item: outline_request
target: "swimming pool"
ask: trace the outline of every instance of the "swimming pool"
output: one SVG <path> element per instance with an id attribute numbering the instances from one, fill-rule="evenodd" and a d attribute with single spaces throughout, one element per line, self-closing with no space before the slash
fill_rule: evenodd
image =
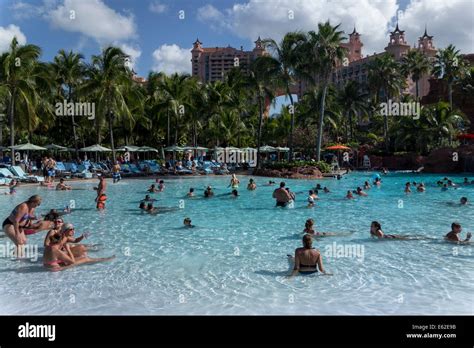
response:
<path id="1" fill-rule="evenodd" d="M 109 182 L 107 207 L 105 212 L 95 211 L 93 183 L 73 183 L 79 190 L 58 192 L 38 187 L 18 189 L 17 196 L 0 196 L 0 216 L 6 217 L 14 205 L 33 194 L 40 194 L 44 201 L 37 211 L 44 213 L 51 208 L 62 208 L 74 199 L 76 208 L 65 220 L 75 224 L 78 236 L 84 231 L 91 231 L 86 243 L 101 243 L 100 250 L 90 254 L 97 257 L 115 254 L 117 259 L 106 263 L 81 266 L 62 272 L 44 272 L 41 261 L 14 261 L 9 258 L 0 258 L 0 314 L 160 314 L 360 314 L 473 314 L 472 293 L 474 286 L 474 256 L 472 245 L 457 246 L 441 241 L 453 221 L 459 221 L 463 227 L 463 239 L 466 232 L 474 230 L 474 206 L 457 206 L 461 195 L 474 201 L 474 185 L 442 192 L 435 184 L 443 175 L 390 174 L 383 177 L 382 187 L 369 190 L 369 197 L 350 200 L 343 199 L 347 190 L 356 188 L 372 177 L 372 173 L 353 173 L 340 180 L 286 180 L 287 184 L 298 195 L 294 209 L 275 208 L 271 194 L 275 187 L 261 186 L 269 179 L 257 177 L 258 190 L 249 192 L 245 188 L 249 177 L 241 176 L 240 197 L 218 196 L 231 191 L 227 187 L 230 177 L 210 177 L 167 179 L 165 192 L 154 194 L 159 207 L 174 208 L 155 216 L 139 213 L 138 206 L 152 180 L 125 180 L 117 184 Z M 314 218 L 317 231 L 347 231 L 351 235 L 322 238 L 313 245 L 322 251 L 325 266 L 334 276 L 308 275 L 285 279 L 289 267 L 286 255 L 301 245 L 301 234 L 306 218 Z M 368 234 L 371 220 L 379 220 L 385 233 L 413 234 L 436 238 L 432 239 L 407 241 L 371 240 Z M 332 193 L 320 193 L 321 198 L 314 209 L 306 208 L 307 191 L 317 183 L 328 187 Z M 403 190 L 406 181 L 426 182 L 428 192 L 405 195 Z M 214 186 L 217 197 L 204 199 L 201 194 L 207 185 Z M 42 245 L 45 231 L 29 237 L 29 243 Z M 196 229 L 183 229 L 182 223 L 184 217 L 191 217 Z M 183 198 L 190 187 L 194 187 L 199 197 L 190 199 Z M 455 182 L 461 182 L 463 177 L 450 175 Z M 8 242 L 1 234 L 0 244 Z"/>

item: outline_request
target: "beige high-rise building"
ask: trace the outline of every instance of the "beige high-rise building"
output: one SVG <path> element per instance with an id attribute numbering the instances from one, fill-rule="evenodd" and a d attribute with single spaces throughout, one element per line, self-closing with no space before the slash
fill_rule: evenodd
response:
<path id="1" fill-rule="evenodd" d="M 260 36 L 255 42 L 255 48 L 251 51 L 244 51 L 242 45 L 240 50 L 229 46 L 227 47 L 202 47 L 202 43 L 198 39 L 194 42 L 192 52 L 192 76 L 197 76 L 201 82 L 210 82 L 219 80 L 223 80 L 226 73 L 234 67 L 239 66 L 242 70 L 244 74 L 248 74 L 250 65 L 252 61 L 259 57 L 267 54 Z"/>

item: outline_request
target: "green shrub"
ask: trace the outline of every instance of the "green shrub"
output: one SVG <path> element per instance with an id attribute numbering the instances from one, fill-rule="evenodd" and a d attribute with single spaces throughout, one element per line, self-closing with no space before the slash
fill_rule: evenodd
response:
<path id="1" fill-rule="evenodd" d="M 266 168 L 271 169 L 279 170 L 284 169 L 291 169 L 297 167 L 302 167 L 307 166 L 312 167 L 316 167 L 323 173 L 327 173 L 331 171 L 331 166 L 325 162 L 323 161 L 316 162 L 312 161 L 296 161 L 292 162 L 277 162 L 266 164 L 265 165 Z"/>

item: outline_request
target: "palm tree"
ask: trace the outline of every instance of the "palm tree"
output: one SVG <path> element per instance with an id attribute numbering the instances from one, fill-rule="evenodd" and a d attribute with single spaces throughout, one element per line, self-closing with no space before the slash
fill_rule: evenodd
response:
<path id="1" fill-rule="evenodd" d="M 460 51 L 455 48 L 451 43 L 446 49 L 440 49 L 436 55 L 436 61 L 433 70 L 433 74 L 439 78 L 447 82 L 448 88 L 449 101 L 451 109 L 453 108 L 453 102 L 452 98 L 453 92 L 453 86 L 455 82 L 463 77 L 465 72 L 465 67 L 466 65 L 460 54 Z"/>
<path id="2" fill-rule="evenodd" d="M 423 75 L 428 74 L 431 70 L 431 66 L 430 62 L 427 57 L 418 50 L 414 49 L 408 52 L 402 59 L 402 70 L 407 77 L 411 75 L 412 82 L 415 82 L 416 92 L 416 100 L 419 101 L 419 81 Z"/>
<path id="3" fill-rule="evenodd" d="M 321 97 L 316 147 L 316 161 L 320 160 L 324 124 L 325 104 L 327 91 L 333 71 L 343 59 L 346 54 L 346 49 L 340 45 L 344 39 L 343 32 L 339 30 L 340 25 L 332 26 L 328 20 L 327 22 L 318 24 L 318 34 L 313 31 L 308 32 L 305 44 L 301 45 L 301 51 L 298 53 L 306 59 L 298 64 L 298 72 L 303 76 L 313 85 L 320 84 L 322 93 Z"/>
<path id="4" fill-rule="evenodd" d="M 117 116 L 123 117 L 132 118 L 131 109 L 127 103 L 126 99 L 126 95 L 132 82 L 131 78 L 132 74 L 130 70 L 127 66 L 127 60 L 128 56 L 119 48 L 115 47 L 108 47 L 103 50 L 101 55 L 92 57 L 92 65 L 88 68 L 89 79 L 85 83 L 83 89 L 84 93 L 95 98 L 97 106 L 97 112 L 96 119 L 98 127 L 98 141 L 100 144 L 100 134 L 101 120 L 97 116 L 105 116 L 108 123 L 111 147 L 113 159 L 115 159 L 115 150 L 113 128 L 114 122 Z"/>
<path id="5" fill-rule="evenodd" d="M 368 80 L 369 88 L 374 94 L 375 103 L 378 105 L 378 98 L 381 93 L 385 96 L 385 102 L 388 103 L 390 98 L 399 96 L 403 87 L 404 87 L 405 81 L 401 73 L 400 64 L 396 61 L 392 55 L 388 53 L 385 53 L 374 58 L 368 65 Z M 383 134 L 385 141 L 385 146 L 387 152 L 389 148 L 388 129 L 389 131 L 388 115 L 384 115 L 384 121 Z"/>
<path id="6" fill-rule="evenodd" d="M 346 135 L 348 141 L 353 139 L 353 118 L 360 114 L 368 112 L 368 106 L 366 102 L 368 96 L 363 92 L 359 83 L 351 80 L 346 84 L 342 90 L 340 90 L 337 99 L 338 103 L 341 107 L 343 111 L 345 117 L 348 121 L 349 126 Z"/>
<path id="7" fill-rule="evenodd" d="M 189 98 L 192 87 L 190 82 L 191 78 L 188 74 L 178 74 L 176 73 L 170 76 L 166 76 L 159 82 L 159 89 L 154 93 L 157 93 L 157 99 L 160 100 L 159 104 L 166 109 L 167 116 L 168 130 L 167 142 L 170 146 L 170 125 L 172 118 L 174 121 L 174 143 L 177 144 L 179 139 L 179 131 L 182 125 L 183 117 L 192 107 L 189 102 Z"/>
<path id="8" fill-rule="evenodd" d="M 61 93 L 63 90 L 62 86 L 65 86 L 67 90 L 67 99 L 69 103 L 73 100 L 73 92 L 81 81 L 84 75 L 84 71 L 85 67 L 82 61 L 84 58 L 83 54 L 71 52 L 65 52 L 62 48 L 55 57 L 52 65 L 56 74 L 57 82 L 60 87 Z M 73 112 L 71 119 L 73 132 L 74 146 L 76 154 L 76 157 L 79 157 L 78 148 L 78 140 L 76 128 L 75 116 Z"/>
<path id="9" fill-rule="evenodd" d="M 293 143 L 294 121 L 294 100 L 291 92 L 291 88 L 294 84 L 295 69 L 297 62 L 297 55 L 298 49 L 305 41 L 305 35 L 300 32 L 288 32 L 283 38 L 279 44 L 274 39 L 266 39 L 263 41 L 265 46 L 274 53 L 274 58 L 278 61 L 280 65 L 279 78 L 285 89 L 285 93 L 289 97 L 291 106 L 293 111 L 291 114 L 291 122 L 289 139 L 288 143 L 289 149 L 289 158 L 291 162 L 293 158 Z"/>
<path id="10" fill-rule="evenodd" d="M 28 73 L 34 72 L 33 67 L 41 54 L 41 50 L 38 46 L 29 44 L 20 46 L 15 36 L 10 45 L 9 50 L 0 56 L 0 87 L 4 87 L 7 91 L 7 116 L 9 120 L 10 140 L 10 146 L 15 146 L 15 119 L 16 115 L 15 111 L 22 106 L 31 113 L 29 117 L 35 117 L 36 115 L 34 104 L 35 100 L 35 76 Z M 15 152 L 12 148 L 12 164 L 15 165 Z"/>
<path id="11" fill-rule="evenodd" d="M 277 83 L 277 79 L 280 68 L 278 61 L 271 57 L 265 56 L 261 56 L 251 63 L 248 81 L 248 86 L 255 94 L 257 100 L 259 117 L 257 135 L 257 159 L 256 168 L 260 169 L 260 153 L 262 130 L 265 102 L 267 101 L 271 102 L 274 98 L 273 90 Z"/>

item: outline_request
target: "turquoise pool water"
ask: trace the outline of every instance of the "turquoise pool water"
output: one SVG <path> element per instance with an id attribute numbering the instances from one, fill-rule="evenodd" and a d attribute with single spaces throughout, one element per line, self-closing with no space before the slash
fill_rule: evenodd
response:
<path id="1" fill-rule="evenodd" d="M 457 246 L 442 241 L 442 237 L 449 231 L 451 222 L 458 221 L 463 225 L 463 239 L 466 232 L 474 230 L 474 205 L 461 206 L 457 204 L 462 195 L 474 202 L 474 185 L 442 192 L 434 183 L 443 175 L 390 174 L 383 177 L 382 187 L 369 190 L 369 196 L 351 201 L 344 199 L 346 191 L 362 185 L 373 173 L 354 173 L 339 180 L 329 179 L 313 181 L 286 180 L 287 186 L 298 193 L 294 209 L 275 208 L 271 195 L 274 188 L 262 186 L 268 179 L 255 177 L 258 187 L 253 193 L 245 190 L 248 177 L 241 176 L 240 198 L 219 195 L 231 191 L 227 187 L 230 177 L 210 177 L 165 179 L 166 191 L 153 196 L 158 199 L 158 206 L 172 208 L 155 216 L 141 214 L 138 210 L 138 203 L 153 180 L 125 180 L 117 184 L 109 183 L 107 209 L 103 212 L 95 211 L 93 183 L 73 183 L 74 187 L 84 189 L 67 192 L 59 192 L 37 187 L 19 189 L 17 196 L 0 196 L 0 217 L 6 217 L 14 205 L 33 194 L 41 194 L 44 202 L 37 210 L 44 213 L 51 208 L 60 208 L 75 200 L 76 210 L 65 219 L 75 224 L 77 233 L 91 231 L 86 243 L 101 243 L 100 250 L 90 256 L 117 256 L 115 260 L 107 263 L 82 266 L 58 273 L 44 272 L 40 259 L 34 262 L 0 258 L 0 314 L 320 314 L 473 314 L 474 256 L 472 245 Z M 309 275 L 286 279 L 289 268 L 287 256 L 300 246 L 305 219 L 315 219 L 317 231 L 350 232 L 348 236 L 329 237 L 318 240 L 314 245 L 321 250 L 326 268 L 333 276 Z M 422 235 L 433 239 L 407 241 L 371 240 L 368 234 L 371 220 L 378 220 L 386 233 Z M 328 187 L 333 193 L 320 193 L 321 198 L 314 209 L 306 208 L 307 191 L 317 183 Z M 426 182 L 428 192 L 405 195 L 403 190 L 406 181 Z M 210 183 L 218 196 L 210 199 L 202 198 L 203 189 Z M 44 236 L 43 232 L 29 237 L 29 243 L 42 245 Z M 191 216 L 195 229 L 182 229 L 183 218 Z M 183 198 L 190 187 L 194 187 L 199 197 L 192 199 Z M 450 176 L 456 182 L 462 182 L 462 177 Z M 346 248 L 346 253 L 337 253 L 339 247 Z M 0 245 L 9 241 L 1 235 Z"/>

